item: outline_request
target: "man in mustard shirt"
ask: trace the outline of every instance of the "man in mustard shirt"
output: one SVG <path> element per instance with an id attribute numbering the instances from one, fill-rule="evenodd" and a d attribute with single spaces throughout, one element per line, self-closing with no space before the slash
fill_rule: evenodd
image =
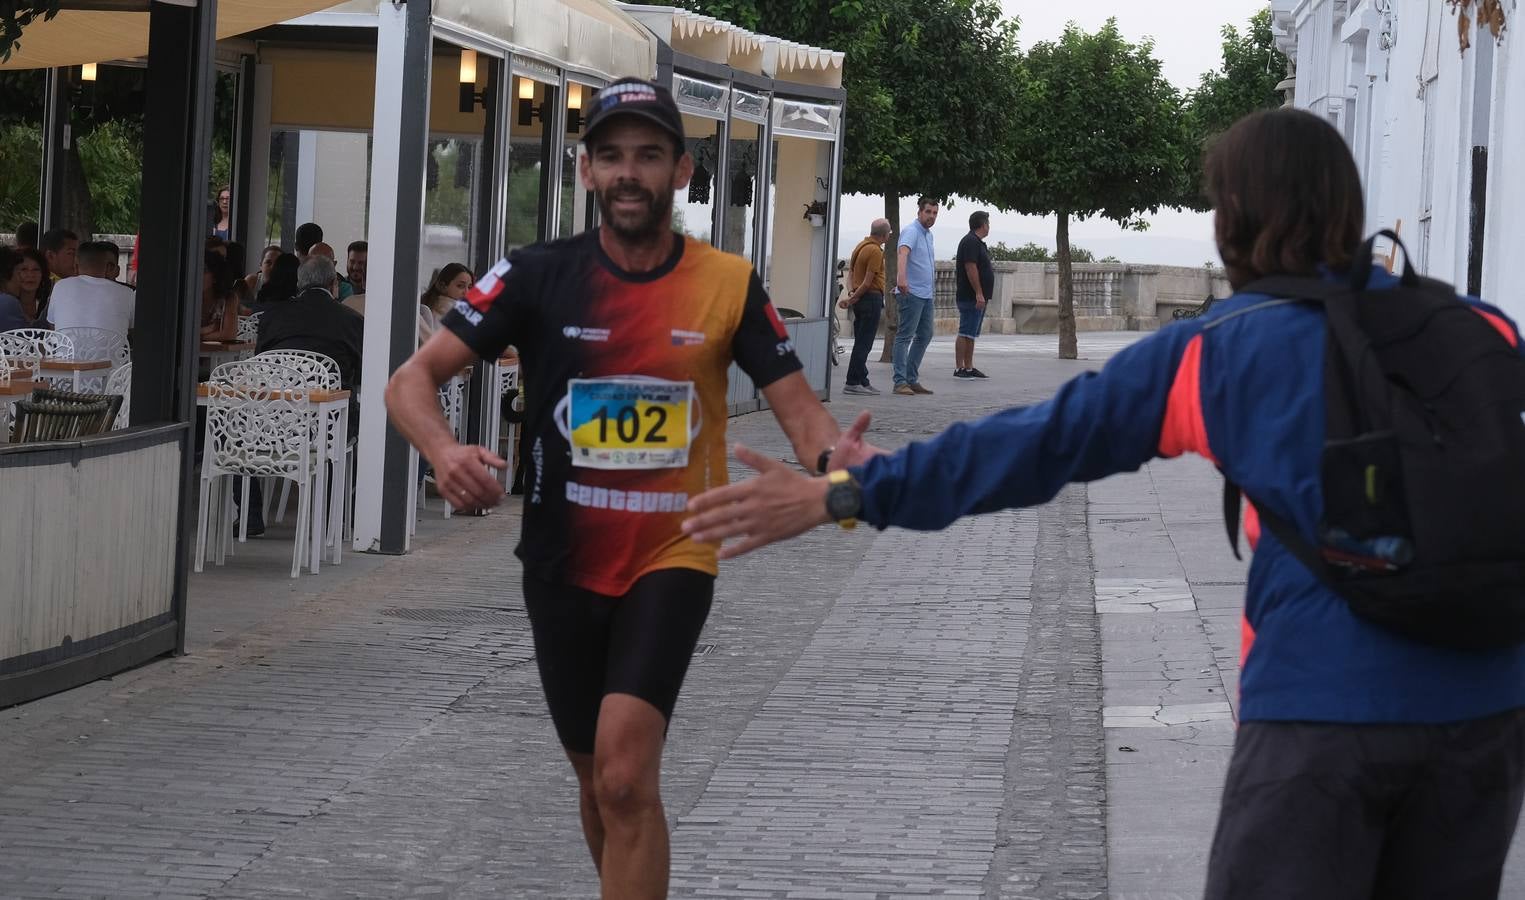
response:
<path id="1" fill-rule="evenodd" d="M 871 224 L 870 234 L 857 245 L 850 259 L 850 277 L 851 293 L 840 302 L 841 308 L 852 310 L 854 341 L 846 377 L 845 393 L 873 395 L 881 392 L 870 384 L 866 363 L 877 334 L 884 304 L 885 274 L 883 248 L 891 235 L 890 223 L 881 217 Z"/>

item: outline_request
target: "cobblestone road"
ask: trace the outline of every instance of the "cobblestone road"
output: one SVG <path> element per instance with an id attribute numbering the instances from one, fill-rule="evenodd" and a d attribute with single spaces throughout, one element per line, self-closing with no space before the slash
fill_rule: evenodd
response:
<path id="1" fill-rule="evenodd" d="M 1053 898 L 1197 896 L 1231 737 L 1243 567 L 1226 552 L 1211 467 L 1187 459 L 1066 491 L 1045 508 L 979 517 L 937 534 L 824 529 L 728 565 L 670 736 L 663 793 L 674 825 L 674 896 L 798 898 L 965 896 Z M 518 513 L 444 521 L 427 512 L 416 553 L 397 559 L 351 555 L 318 578 L 282 579 L 282 529 L 194 581 L 190 653 L 0 714 L 0 897 L 591 897 L 598 889 L 577 828 L 574 784 L 542 707 L 511 549 Z M 1082 362 L 1052 360 L 1053 338 L 1004 337 L 981 340 L 979 361 L 990 382 L 953 380 L 951 341 L 935 341 L 923 371 L 935 397 L 839 397 L 832 409 L 844 422 L 863 406 L 875 411 L 877 440 L 894 445 L 933 433 L 951 421 L 1042 398 L 1138 336 L 1081 335 Z M 781 457 L 788 448 L 766 412 L 733 422 L 733 437 Z M 888 388 L 888 367 L 875 364 L 872 378 Z"/>

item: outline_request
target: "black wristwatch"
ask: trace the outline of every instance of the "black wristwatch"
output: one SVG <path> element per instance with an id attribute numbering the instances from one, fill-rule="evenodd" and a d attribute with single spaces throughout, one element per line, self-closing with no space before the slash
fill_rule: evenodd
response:
<path id="1" fill-rule="evenodd" d="M 829 517 L 837 522 L 843 529 L 850 530 L 855 527 L 862 505 L 862 493 L 859 485 L 846 470 L 838 470 L 828 474 L 827 478 L 829 485 L 825 500 L 826 508 Z"/>

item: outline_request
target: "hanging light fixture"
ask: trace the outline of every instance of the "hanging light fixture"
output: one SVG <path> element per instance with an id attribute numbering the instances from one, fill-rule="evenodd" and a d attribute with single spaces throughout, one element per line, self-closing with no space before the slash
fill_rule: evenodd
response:
<path id="1" fill-rule="evenodd" d="M 568 93 L 567 106 L 567 131 L 574 134 L 580 132 L 582 125 L 582 86 L 575 83 L 568 83 L 567 89 Z"/>
<path id="2" fill-rule="evenodd" d="M 479 102 L 485 107 L 487 94 L 485 90 L 480 92 L 476 91 L 475 86 L 477 78 L 478 56 L 476 50 L 462 49 L 459 70 L 460 96 L 459 105 L 460 113 L 471 114 Z"/>
<path id="3" fill-rule="evenodd" d="M 81 66 L 81 81 L 88 82 L 94 83 L 97 79 L 97 63 L 86 63 Z"/>
<path id="4" fill-rule="evenodd" d="M 518 94 L 518 124 L 522 126 L 530 126 L 537 117 L 544 121 L 544 105 L 538 106 L 534 103 L 535 89 L 535 81 L 520 75 Z"/>

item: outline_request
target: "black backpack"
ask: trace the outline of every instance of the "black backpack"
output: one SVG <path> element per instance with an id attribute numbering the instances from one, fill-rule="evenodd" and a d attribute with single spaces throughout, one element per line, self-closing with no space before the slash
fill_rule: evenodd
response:
<path id="1" fill-rule="evenodd" d="M 1348 602 L 1355 614 L 1402 635 L 1431 644 L 1462 649 L 1488 649 L 1525 642 L 1525 358 L 1477 311 L 1458 299 L 1452 286 L 1417 275 L 1407 257 L 1397 286 L 1367 291 L 1374 237 L 1362 246 L 1349 283 L 1294 277 L 1270 277 L 1245 286 L 1244 291 L 1320 304 L 1326 313 L 1325 437 L 1320 470 L 1324 508 L 1315 543 L 1309 544 L 1296 527 L 1257 502 L 1259 519 L 1297 559 Z M 1223 511 L 1236 558 L 1241 489 L 1226 479 Z M 1400 247 L 1397 234 L 1382 231 Z"/>

